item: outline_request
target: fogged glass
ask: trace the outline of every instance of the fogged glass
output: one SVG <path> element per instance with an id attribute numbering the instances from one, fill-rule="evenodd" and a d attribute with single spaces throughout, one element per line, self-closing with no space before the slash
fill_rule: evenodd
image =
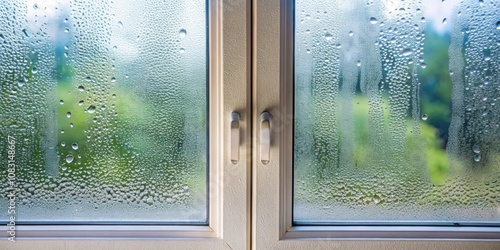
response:
<path id="1" fill-rule="evenodd" d="M 299 224 L 336 223 L 494 223 L 500 223 L 500 74 L 500 1 L 417 0 L 405 1 L 327 0 L 315 1 L 297 0 L 295 14 L 295 101 L 294 158 L 294 222 Z"/>
<path id="2" fill-rule="evenodd" d="M 1 205 L 1 221 L 8 221 L 11 215 L 6 205 L 14 197 L 16 222 L 83 222 L 110 223 L 119 222 L 207 223 L 207 103 L 206 8 L 204 0 L 169 1 L 123 0 L 116 1 L 96 0 L 88 1 L 66 0 L 0 0 L 0 126 L 1 136 L 0 153 L 3 169 L 0 175 Z"/>

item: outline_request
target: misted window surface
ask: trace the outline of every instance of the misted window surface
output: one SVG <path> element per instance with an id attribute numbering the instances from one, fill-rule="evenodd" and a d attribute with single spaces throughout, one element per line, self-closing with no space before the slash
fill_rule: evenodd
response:
<path id="1" fill-rule="evenodd" d="M 316 1 L 296 0 L 295 19 L 295 98 L 294 161 L 294 223 L 299 224 L 369 224 L 373 223 L 404 224 L 420 223 L 449 225 L 453 223 L 491 224 L 500 222 L 500 48 L 500 2 L 495 0 L 394 0 L 374 1 L 358 0 L 346 1 L 326 0 Z"/>
<path id="2" fill-rule="evenodd" d="M 204 0 L 169 1 L 121 0 L 114 1 L 100 0 L 83 1 L 79 0 L 0 0 L 0 126 L 1 136 L 0 155 L 3 168 L 0 175 L 1 205 L 1 221 L 9 220 L 12 215 L 7 205 L 15 202 L 15 218 L 17 223 L 89 223 L 159 222 L 164 223 L 207 223 L 207 103 L 206 8 Z"/>

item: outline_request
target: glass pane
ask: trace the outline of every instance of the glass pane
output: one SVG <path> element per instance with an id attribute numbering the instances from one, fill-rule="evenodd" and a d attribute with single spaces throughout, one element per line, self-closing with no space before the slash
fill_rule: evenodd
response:
<path id="1" fill-rule="evenodd" d="M 204 0 L 166 1 L 126 0 L 115 1 L 95 0 L 89 1 L 69 0 L 0 0 L 0 124 L 1 138 L 0 153 L 2 162 L 7 163 L 0 176 L 2 221 L 8 220 L 10 215 L 6 205 L 12 191 L 17 223 L 83 222 L 112 223 L 135 222 L 186 223 L 205 224 L 207 220 L 207 107 L 206 7 Z"/>
<path id="2" fill-rule="evenodd" d="M 298 224 L 323 224 L 422 223 L 426 224 L 473 223 L 500 223 L 500 110 L 497 106 L 500 98 L 500 6 L 499 1 L 417 0 L 351 1 L 331 0 L 313 1 L 297 0 L 295 18 L 295 103 L 294 156 L 294 222 Z"/>

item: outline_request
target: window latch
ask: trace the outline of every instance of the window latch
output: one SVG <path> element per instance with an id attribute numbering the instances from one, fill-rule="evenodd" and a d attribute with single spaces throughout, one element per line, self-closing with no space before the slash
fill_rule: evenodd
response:
<path id="1" fill-rule="evenodd" d="M 269 163 L 270 159 L 270 142 L 271 138 L 270 129 L 270 113 L 268 112 L 263 112 L 261 115 L 261 128 L 260 133 L 261 131 L 260 140 L 261 145 L 260 150 L 260 155 L 262 164 L 266 165 Z"/>
<path id="2" fill-rule="evenodd" d="M 231 144 L 230 142 L 231 148 L 231 162 L 236 165 L 239 161 L 239 157 L 240 151 L 239 153 L 240 143 L 240 116 L 238 113 L 234 112 L 232 113 L 231 114 L 230 120 L 231 128 Z"/>

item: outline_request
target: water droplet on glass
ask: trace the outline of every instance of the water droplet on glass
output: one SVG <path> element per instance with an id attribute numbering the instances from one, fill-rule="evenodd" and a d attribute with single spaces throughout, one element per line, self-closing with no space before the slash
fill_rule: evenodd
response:
<path id="1" fill-rule="evenodd" d="M 442 20 L 442 24 L 446 24 L 447 20 L 447 18 L 445 18 Z"/>
<path id="2" fill-rule="evenodd" d="M 60 104 L 63 105 L 64 104 L 64 100 L 60 100 Z"/>
<path id="3" fill-rule="evenodd" d="M 376 24 L 378 21 L 375 17 L 371 17 L 370 19 L 370 23 L 372 24 Z"/>
<path id="4" fill-rule="evenodd" d="M 481 161 L 481 156 L 479 154 L 475 154 L 477 155 L 474 155 L 474 161 L 478 162 Z"/>
<path id="5" fill-rule="evenodd" d="M 18 86 L 22 87 L 25 83 L 23 80 L 19 80 L 21 81 L 18 81 Z"/>
<path id="6" fill-rule="evenodd" d="M 353 31 L 350 31 L 349 34 L 349 36 L 353 36 L 354 32 L 353 34 Z"/>
<path id="7" fill-rule="evenodd" d="M 421 66 L 424 70 L 427 66 L 426 63 L 421 63 Z"/>
<path id="8" fill-rule="evenodd" d="M 67 163 L 71 163 L 74 159 L 73 155 L 70 154 L 66 156 L 66 159 L 65 159 Z"/>
<path id="9" fill-rule="evenodd" d="M 82 106 L 84 103 L 83 99 L 82 101 L 81 99 L 78 104 L 80 105 L 78 106 Z"/>
<path id="10" fill-rule="evenodd" d="M 473 152 L 477 154 L 481 153 L 480 152 L 480 147 L 478 145 L 474 145 L 472 148 Z"/>
<path id="11" fill-rule="evenodd" d="M 335 47 L 336 48 L 338 49 L 342 47 L 342 45 L 340 44 L 336 44 Z"/>
<path id="12" fill-rule="evenodd" d="M 85 89 L 83 86 L 80 86 L 79 85 L 78 90 L 82 92 L 86 90 Z"/>
<path id="13" fill-rule="evenodd" d="M 426 121 L 428 118 L 429 117 L 425 114 L 424 113 L 421 117 L 422 120 Z"/>
<path id="14" fill-rule="evenodd" d="M 414 52 L 412 50 L 407 48 L 408 49 L 404 49 L 402 52 L 403 57 L 404 56 L 408 56 L 412 54 Z"/>
<path id="15" fill-rule="evenodd" d="M 65 142 L 61 142 L 61 146 L 64 147 L 65 147 L 66 143 Z"/>
<path id="16" fill-rule="evenodd" d="M 32 73 L 35 74 L 38 72 L 38 69 L 35 67 L 32 68 Z"/>
<path id="17" fill-rule="evenodd" d="M 65 28 L 64 31 L 65 33 L 69 33 L 69 28 Z"/>
<path id="18" fill-rule="evenodd" d="M 71 112 L 67 112 L 66 114 L 67 118 L 70 118 L 71 116 Z"/>
<path id="19" fill-rule="evenodd" d="M 496 29 L 499 30 L 500 30 L 500 22 L 499 20 L 496 24 Z"/>
<path id="20" fill-rule="evenodd" d="M 181 29 L 179 32 L 179 36 L 182 38 L 183 38 L 187 35 L 187 31 L 185 29 Z"/>
<path id="21" fill-rule="evenodd" d="M 77 143 L 73 143 L 72 146 L 73 149 L 76 150 L 78 149 L 78 144 Z"/>
<path id="22" fill-rule="evenodd" d="M 119 28 L 123 28 L 123 23 L 120 21 L 118 21 L 118 26 Z"/>
<path id="23" fill-rule="evenodd" d="M 33 7 L 35 10 L 39 8 L 38 4 L 36 2 L 33 6 Z"/>
<path id="24" fill-rule="evenodd" d="M 114 77 L 112 77 L 111 80 L 111 82 L 116 82 L 116 78 Z"/>
<path id="25" fill-rule="evenodd" d="M 93 114 L 91 113 L 95 113 L 96 109 L 97 108 L 93 105 L 92 105 L 88 107 L 87 112 Z"/>
<path id="26" fill-rule="evenodd" d="M 91 76 L 90 78 L 89 76 L 85 78 L 85 81 L 91 81 Z"/>
<path id="27" fill-rule="evenodd" d="M 333 35 L 329 33 L 326 33 L 324 36 L 325 39 L 328 40 L 332 40 L 333 39 Z"/>
<path id="28" fill-rule="evenodd" d="M 185 54 L 185 49 L 183 48 L 182 47 L 179 51 L 179 53 L 183 54 L 184 52 Z"/>
<path id="29" fill-rule="evenodd" d="M 22 29 L 23 34 L 27 37 L 30 37 L 29 34 L 26 29 Z"/>

